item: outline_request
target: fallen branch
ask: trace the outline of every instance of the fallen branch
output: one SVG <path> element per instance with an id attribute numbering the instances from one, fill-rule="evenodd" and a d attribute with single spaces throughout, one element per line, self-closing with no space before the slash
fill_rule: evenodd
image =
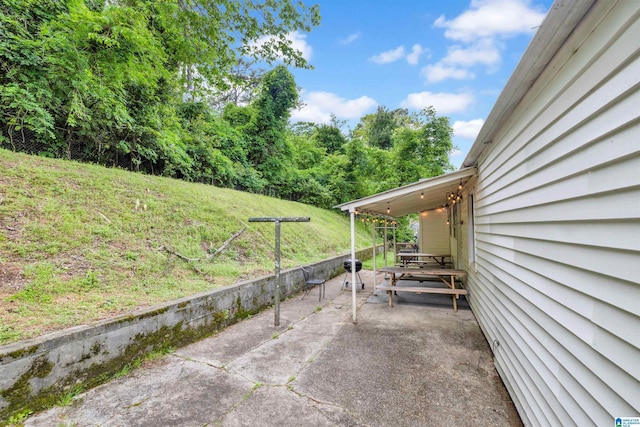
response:
<path id="1" fill-rule="evenodd" d="M 164 251 L 188 262 L 191 262 L 200 261 L 204 259 L 198 258 L 189 258 L 177 252 L 172 249 L 165 246 L 161 246 L 156 250 L 160 251 Z"/>
<path id="2" fill-rule="evenodd" d="M 105 215 L 98 211 L 98 213 L 109 225 L 111 222 Z"/>
<path id="3" fill-rule="evenodd" d="M 186 261 L 193 270 L 199 274 L 203 274 L 205 273 L 191 262 L 202 260 L 197 258 L 189 258 L 177 252 L 172 249 L 165 246 L 161 246 L 156 249 L 159 251 L 164 251 L 168 253 Z M 165 267 L 165 272 L 168 271 L 169 258 Z"/>
<path id="4" fill-rule="evenodd" d="M 189 263 L 200 261 L 206 261 L 211 259 L 215 257 L 221 253 L 229 244 L 243 233 L 247 229 L 246 225 L 245 227 L 233 235 L 223 243 L 223 245 L 214 252 L 210 254 L 204 258 L 190 258 L 181 254 L 174 250 L 163 245 L 157 248 L 158 251 L 164 251 L 177 257 Z"/>
<path id="5" fill-rule="evenodd" d="M 206 259 L 209 260 L 213 258 L 223 251 L 229 244 L 243 233 L 247 228 L 246 225 L 245 227 L 233 235 L 223 243 L 223 245 L 214 252 L 212 254 L 208 255 Z"/>

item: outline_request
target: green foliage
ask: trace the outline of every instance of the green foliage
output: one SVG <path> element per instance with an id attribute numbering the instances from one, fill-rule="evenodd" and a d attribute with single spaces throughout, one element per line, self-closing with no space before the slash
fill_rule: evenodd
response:
<path id="1" fill-rule="evenodd" d="M 398 109 L 391 111 L 383 106 L 379 106 L 376 113 L 364 116 L 354 130 L 354 136 L 368 141 L 369 146 L 388 150 L 392 148 L 393 144 L 392 136 L 395 129 L 399 127 L 408 126 L 412 125 L 412 119 L 406 109 Z"/>
<path id="2" fill-rule="evenodd" d="M 312 134 L 301 134 L 295 133 L 293 129 L 290 128 L 286 135 L 288 142 L 292 149 L 294 163 L 297 169 L 301 170 L 312 169 L 320 165 L 326 155 L 326 149 L 317 145 L 317 141 L 312 136 Z"/>
<path id="3" fill-rule="evenodd" d="M 453 169 L 449 161 L 449 154 L 454 148 L 451 140 L 453 132 L 448 118 L 437 115 L 434 108 L 430 107 L 418 113 L 409 115 L 405 110 L 397 110 L 390 112 L 383 108 L 374 115 L 365 116 L 356 128 L 351 143 L 345 146 L 350 158 L 355 159 L 350 170 L 355 181 L 366 178 L 369 182 L 368 194 L 415 182 L 422 178 L 437 176 Z M 388 125 L 385 129 L 391 129 L 389 148 L 380 147 L 380 140 L 373 131 L 384 119 Z M 368 139 L 373 135 L 373 143 Z"/>
<path id="4" fill-rule="evenodd" d="M 47 156 L 73 158 L 191 180 L 227 185 L 261 188 L 258 177 L 250 171 L 243 172 L 239 180 L 232 167 L 247 168 L 246 155 L 235 144 L 228 153 L 209 139 L 192 139 L 178 113 L 185 99 L 198 99 L 210 92 L 242 80 L 236 73 L 244 55 L 269 62 L 280 59 L 300 67 L 309 67 L 301 53 L 293 49 L 285 35 L 293 31 L 308 31 L 319 23 L 318 8 L 287 0 L 260 2 L 243 2 L 235 0 L 176 1 L 172 0 L 85 1 L 81 0 L 6 0 L 0 9 L 0 143 L 15 150 L 34 152 Z M 250 84 L 256 85 L 255 75 Z"/>
<path id="5" fill-rule="evenodd" d="M 23 425 L 24 421 L 34 412 L 32 411 L 27 409 L 20 412 L 11 416 L 8 421 L 8 424 L 13 426 L 14 425 Z"/>
<path id="6" fill-rule="evenodd" d="M 342 151 L 344 145 L 347 141 L 340 129 L 334 126 L 324 125 L 325 124 L 318 126 L 313 136 L 318 146 L 325 148 L 327 153 L 330 154 L 338 153 Z"/>
<path id="7" fill-rule="evenodd" d="M 6 0 L 0 8 L 0 124 L 4 127 L 11 146 L 15 147 L 15 140 L 20 139 L 25 129 L 33 130 L 41 137 L 49 138 L 53 137 L 54 117 L 46 107 L 45 103 L 51 101 L 52 93 L 41 70 L 44 65 L 42 51 L 44 47 L 43 40 L 39 37 L 40 27 L 57 14 L 65 10 L 64 2 L 31 0 Z"/>
<path id="8" fill-rule="evenodd" d="M 255 112 L 251 121 L 247 126 L 245 133 L 251 141 L 247 154 L 248 160 L 254 167 L 271 184 L 281 183 L 285 180 L 284 171 L 285 165 L 291 161 L 292 151 L 286 139 L 286 129 L 291 109 L 298 103 L 298 94 L 294 78 L 285 66 L 280 65 L 264 75 L 260 92 L 252 105 Z"/>

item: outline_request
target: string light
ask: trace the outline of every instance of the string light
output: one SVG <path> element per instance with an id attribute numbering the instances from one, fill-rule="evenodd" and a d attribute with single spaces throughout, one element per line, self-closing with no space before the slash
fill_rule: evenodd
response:
<path id="1" fill-rule="evenodd" d="M 421 196 L 421 199 L 424 199 L 424 191 L 422 191 L 421 194 L 420 198 Z"/>
<path id="2" fill-rule="evenodd" d="M 387 206 L 387 214 L 391 213 L 390 212 L 390 206 L 388 201 Z"/>

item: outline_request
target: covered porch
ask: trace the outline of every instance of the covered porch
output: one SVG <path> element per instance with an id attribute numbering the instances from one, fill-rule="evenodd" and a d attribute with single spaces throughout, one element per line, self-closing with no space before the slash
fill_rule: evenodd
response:
<path id="1" fill-rule="evenodd" d="M 389 304 L 392 305 L 394 294 L 410 292 L 417 294 L 450 294 L 453 299 L 453 309 L 457 311 L 456 300 L 467 292 L 456 287 L 456 282 L 464 278 L 465 271 L 460 260 L 462 235 L 461 227 L 464 223 L 461 216 L 460 207 L 465 201 L 464 188 L 476 175 L 476 167 L 470 167 L 435 177 L 338 205 L 335 207 L 350 213 L 351 227 L 351 241 L 352 261 L 355 262 L 355 222 L 364 219 L 372 222 L 372 240 L 375 248 L 376 230 L 376 223 L 383 223 L 386 231 L 386 225 L 407 214 L 420 214 L 420 237 L 416 243 L 418 248 L 412 248 L 412 257 L 417 263 L 407 263 L 399 262 L 400 266 L 393 265 L 403 257 L 397 258 L 398 253 L 394 240 L 394 249 L 393 264 L 388 266 L 385 258 L 385 266 L 380 268 L 373 260 L 374 290 L 387 292 L 389 296 Z M 431 280 L 446 282 L 447 287 L 421 286 L 394 287 L 402 283 L 396 281 L 396 276 L 401 280 L 415 280 L 422 284 Z M 357 324 L 356 291 L 355 286 L 352 290 L 352 321 Z M 378 284 L 377 271 L 384 272 L 388 280 L 382 284 Z M 427 262 L 430 258 L 440 263 L 439 268 L 429 268 Z M 355 280 L 355 263 L 351 269 L 353 273 L 352 284 Z M 432 235 L 433 239 L 425 237 L 425 233 Z M 445 265 L 444 259 L 451 260 Z M 385 251 L 387 242 L 385 237 Z"/>

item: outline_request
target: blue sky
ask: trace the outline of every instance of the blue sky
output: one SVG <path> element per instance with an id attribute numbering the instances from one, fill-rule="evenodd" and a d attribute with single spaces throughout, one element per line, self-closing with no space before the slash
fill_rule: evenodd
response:
<path id="1" fill-rule="evenodd" d="M 481 126 L 552 3 L 552 0 L 317 0 L 323 21 L 308 34 L 296 33 L 289 35 L 294 47 L 301 51 L 313 66 L 313 70 L 292 69 L 305 106 L 292 114 L 292 120 L 326 123 L 332 113 L 353 128 L 362 115 L 375 112 L 378 105 L 391 109 L 404 108 L 415 111 L 432 104 L 439 114 L 448 116 L 454 128 L 454 142 L 459 149 L 452 154 L 451 160 L 456 168 L 461 164 Z"/>

